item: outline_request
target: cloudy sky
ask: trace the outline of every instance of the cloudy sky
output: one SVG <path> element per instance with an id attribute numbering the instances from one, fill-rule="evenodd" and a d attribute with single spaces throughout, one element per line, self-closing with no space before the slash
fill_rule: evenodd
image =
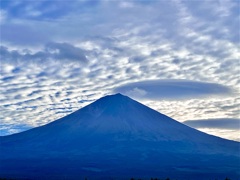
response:
<path id="1" fill-rule="evenodd" d="M 135 0 L 130 1 L 96 0 L 72 0 L 68 1 L 58 0 L 0 0 L 0 73 L 0 135 L 7 135 L 45 124 L 64 116 L 84 106 L 105 95 L 119 92 L 129 96 L 181 122 L 205 132 L 226 138 L 240 141 L 239 133 L 240 129 L 240 89 L 240 35 L 238 30 L 240 26 L 240 0 L 213 0 L 209 1 L 197 0 L 193 1 L 169 0 Z"/>

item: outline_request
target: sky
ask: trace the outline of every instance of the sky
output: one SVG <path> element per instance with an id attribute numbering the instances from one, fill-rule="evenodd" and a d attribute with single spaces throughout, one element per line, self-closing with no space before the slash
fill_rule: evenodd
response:
<path id="1" fill-rule="evenodd" d="M 234 140 L 240 141 L 240 88 L 240 30 L 240 0 L 196 0 L 192 1 L 182 0 L 115 0 L 6 0 L 0 0 L 0 115 L 0 135 L 7 135 L 19 132 L 51 122 L 79 109 L 93 102 L 103 96 L 116 93 L 122 93 L 178 121 L 207 133 Z"/>

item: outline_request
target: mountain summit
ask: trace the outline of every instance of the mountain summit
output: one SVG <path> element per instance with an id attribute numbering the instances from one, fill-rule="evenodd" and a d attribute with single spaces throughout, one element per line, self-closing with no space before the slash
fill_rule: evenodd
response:
<path id="1" fill-rule="evenodd" d="M 67 116 L 46 125 L 29 130 L 21 133 L 0 137 L 0 177 L 17 178 L 44 179 L 77 179 L 87 177 L 91 179 L 107 179 L 111 178 L 126 179 L 133 177 L 147 178 L 154 177 L 162 178 L 167 177 L 182 179 L 196 179 L 222 178 L 229 177 L 236 178 L 240 176 L 239 172 L 240 158 L 239 151 L 240 143 L 209 135 L 196 130 L 180 123 L 128 97 L 120 94 L 116 94 L 103 97 L 89 105 Z"/>

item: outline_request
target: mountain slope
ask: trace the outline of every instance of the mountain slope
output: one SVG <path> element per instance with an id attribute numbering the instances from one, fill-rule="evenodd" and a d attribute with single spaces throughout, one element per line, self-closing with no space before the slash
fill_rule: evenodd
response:
<path id="1" fill-rule="evenodd" d="M 240 143 L 208 135 L 180 123 L 129 98 L 119 94 L 104 97 L 89 105 L 63 118 L 43 126 L 20 133 L 0 138 L 1 145 L 0 152 L 0 176 L 25 177 L 29 177 L 35 179 L 36 177 L 57 179 L 64 176 L 68 179 L 75 179 L 78 177 L 105 178 L 109 176 L 127 178 L 133 176 L 171 176 L 181 179 L 188 177 L 188 179 L 197 179 L 203 176 L 216 178 L 226 176 L 239 177 L 240 160 L 239 151 Z"/>

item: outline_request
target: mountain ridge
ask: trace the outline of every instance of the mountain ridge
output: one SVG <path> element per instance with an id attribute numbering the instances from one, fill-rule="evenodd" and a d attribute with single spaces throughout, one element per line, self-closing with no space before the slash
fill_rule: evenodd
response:
<path id="1" fill-rule="evenodd" d="M 240 176 L 238 171 L 240 160 L 239 151 L 240 143 L 209 135 L 182 124 L 173 119 L 154 110 L 126 96 L 119 94 L 104 97 L 60 119 L 45 125 L 20 133 L 12 135 L 0 137 L 1 148 L 0 149 L 0 159 L 3 163 L 0 167 L 0 175 L 10 175 L 7 173 L 14 173 L 16 178 L 21 175 L 32 177 L 40 176 L 54 166 L 54 170 L 60 174 L 55 177 L 60 177 L 63 173 L 68 175 L 70 179 L 74 179 L 78 176 L 87 175 L 94 179 L 98 177 L 104 177 L 109 174 L 115 177 L 123 176 L 120 174 L 126 174 L 125 178 L 130 176 L 139 174 L 154 175 L 168 174 L 169 167 L 173 175 L 180 179 L 188 176 L 193 179 L 197 179 L 199 174 L 207 174 L 211 172 L 215 178 L 224 174 L 236 177 Z M 42 165 L 36 165 L 34 161 L 38 161 Z M 64 161 L 69 162 L 65 165 L 61 164 Z M 23 163 L 23 169 L 18 163 Z M 187 173 L 183 167 L 188 167 Z M 74 178 L 69 176 L 70 171 Z M 160 169 L 159 166 L 163 161 L 163 164 Z M 209 164 L 214 167 L 209 169 Z M 218 168 L 225 170 L 221 172 Z M 26 162 L 22 162 L 23 158 Z"/>
<path id="2" fill-rule="evenodd" d="M 100 114 L 115 115 L 112 113 L 119 113 L 119 110 L 127 110 L 128 105 L 127 107 L 125 103 L 138 105 L 138 108 L 146 108 L 152 112 L 150 113 L 153 113 L 159 115 L 159 114 L 162 116 L 161 123 L 165 123 L 163 122 L 166 118 L 167 120 L 171 119 L 171 121 L 181 126 L 186 127 L 187 127 L 192 130 L 200 132 L 207 135 L 226 140 L 230 141 L 234 140 L 230 140 L 208 134 L 197 130 L 191 127 L 181 123 L 153 109 L 148 107 L 141 103 L 119 93 L 112 95 L 108 95 L 103 97 L 84 107 L 64 117 L 39 127 L 33 128 L 27 131 L 31 131 L 39 128 L 60 123 L 64 121 L 67 123 L 73 119 L 75 119 L 79 120 L 79 116 L 83 115 L 80 113 L 85 110 L 86 110 L 88 115 L 93 117 L 94 118 L 98 118 L 102 115 Z M 17 134 L 7 135 L 8 136 L 14 136 L 23 133 L 27 132 L 25 131 L 24 132 L 16 133 Z M 72 122 L 74 127 L 77 122 Z M 151 120 L 155 117 L 150 117 Z M 147 122 L 151 123 L 151 121 Z M 7 136 L 3 136 L 1 137 L 5 137 Z"/>
<path id="3" fill-rule="evenodd" d="M 172 120 L 173 120 L 178 123 L 184 126 L 186 126 L 192 129 L 197 130 L 187 125 L 181 123 L 153 109 L 148 107 L 145 105 L 128 97 L 121 94 L 122 93 L 117 93 L 113 95 L 108 95 L 103 97 L 76 111 L 62 118 L 56 120 L 44 125 L 30 129 L 31 130 L 30 131 L 40 127 L 46 126 L 53 123 L 53 124 L 58 122 L 62 120 L 63 118 L 75 115 L 75 114 L 78 115 L 79 111 L 83 109 L 87 108 L 93 104 L 96 103 L 100 104 L 101 107 L 103 105 L 102 102 L 103 100 L 104 102 L 104 104 L 108 106 L 108 104 L 111 104 L 111 108 L 112 108 L 112 103 L 115 103 L 115 107 L 116 105 L 118 109 L 120 104 L 121 106 L 122 104 L 122 103 L 129 101 L 139 104 L 144 107 L 146 107 L 150 109 L 155 112 L 155 113 L 160 114 L 164 117 L 170 118 Z M 201 131 L 199 131 L 199 132 L 222 139 L 230 141 L 238 142 L 237 141 L 226 139 L 216 136 L 205 133 Z M 98 110 L 93 111 L 88 114 L 92 114 L 95 117 L 99 116 L 99 113 L 101 113 L 96 111 Z M 20 133 L 24 133 L 25 132 L 30 130 L 27 130 L 26 131 L 13 134 L 9 135 L 1 136 L 0 137 L 4 137 L 9 136 L 16 135 Z M 112 112 L 114 112 L 113 109 L 111 109 L 111 113 Z M 111 101 L 109 102 L 108 102 L 108 98 Z M 107 101 L 105 101 L 106 99 Z"/>

